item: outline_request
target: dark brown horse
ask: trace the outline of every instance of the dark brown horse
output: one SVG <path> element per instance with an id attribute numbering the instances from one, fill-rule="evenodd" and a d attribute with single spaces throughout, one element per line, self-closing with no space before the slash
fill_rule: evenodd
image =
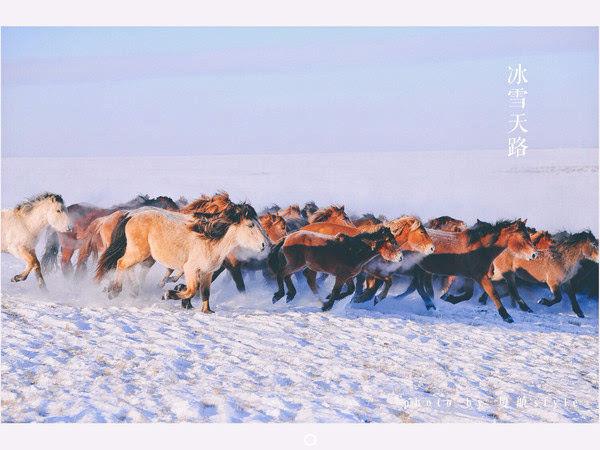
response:
<path id="1" fill-rule="evenodd" d="M 296 291 L 291 279 L 292 274 L 306 268 L 313 275 L 308 277 L 309 286 L 314 294 L 320 296 L 315 278 L 316 272 L 324 272 L 335 276 L 336 280 L 329 300 L 323 304 L 323 311 L 330 310 L 335 301 L 349 294 L 340 292 L 344 284 L 352 281 L 366 263 L 378 255 L 387 260 L 394 261 L 400 260 L 402 256 L 401 250 L 389 228 L 382 226 L 376 231 L 360 233 L 354 236 L 342 234 L 331 236 L 304 230 L 293 233 L 275 246 L 269 256 L 269 265 L 276 274 L 279 289 L 273 296 L 274 303 L 285 295 L 284 280 L 288 290 L 287 299 L 288 303 L 294 298 Z"/>
<path id="2" fill-rule="evenodd" d="M 524 221 L 500 221 L 495 224 L 487 224 L 458 233 L 441 232 L 432 230 L 428 231 L 435 245 L 435 252 L 431 255 L 425 257 L 417 264 L 422 271 L 421 278 L 423 283 L 431 283 L 431 274 L 456 275 L 471 279 L 479 283 L 484 290 L 494 302 L 500 315 L 504 321 L 512 323 L 513 319 L 506 310 L 490 279 L 489 270 L 493 260 L 506 249 L 522 259 L 531 260 L 536 258 L 538 254 L 531 240 Z M 518 305 L 522 310 L 532 312 L 526 303 L 519 298 Z M 431 302 L 431 298 L 426 294 L 425 302 Z M 454 304 L 459 302 L 447 300 Z M 419 293 L 423 296 L 422 289 Z"/>
<path id="3" fill-rule="evenodd" d="M 85 234 L 86 229 L 92 221 L 100 217 L 105 216 L 119 210 L 131 210 L 146 206 L 153 206 L 176 211 L 180 208 L 171 198 L 164 196 L 160 196 L 156 198 L 151 198 L 147 195 L 139 195 L 129 202 L 113 206 L 109 208 L 103 208 L 83 203 L 79 203 L 68 206 L 67 211 L 73 227 L 72 231 L 64 233 L 51 232 L 47 236 L 46 248 L 42 260 L 42 266 L 45 272 L 51 272 L 57 265 L 57 258 L 60 249 L 61 257 L 60 261 L 62 270 L 65 275 L 69 275 L 72 271 L 71 259 L 75 251 L 79 249 L 84 242 L 76 236 Z"/>

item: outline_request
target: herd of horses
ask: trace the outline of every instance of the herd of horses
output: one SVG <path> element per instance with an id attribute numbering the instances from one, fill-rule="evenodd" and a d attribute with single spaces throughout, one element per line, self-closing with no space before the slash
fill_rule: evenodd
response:
<path id="1" fill-rule="evenodd" d="M 165 291 L 164 298 L 181 300 L 183 308 L 192 308 L 191 299 L 200 292 L 203 312 L 212 312 L 209 302 L 211 282 L 225 270 L 229 272 L 238 290 L 245 291 L 243 273 L 260 270 L 267 281 L 276 283 L 273 304 L 285 296 L 289 303 L 297 293 L 292 275 L 298 282 L 301 271 L 312 292 L 322 301 L 322 311 L 331 309 L 335 301 L 351 295 L 354 302 L 380 301 L 386 297 L 396 277 L 408 277 L 411 281 L 407 290 L 395 297 L 399 299 L 417 290 L 427 309 L 434 309 L 434 279 L 441 284 L 440 299 L 455 304 L 473 297 L 475 282 L 482 288 L 481 303 L 491 298 L 504 322 L 514 322 L 500 299 L 506 293 L 522 311 L 532 311 L 518 292 L 523 283 L 543 283 L 550 289 L 551 298 L 541 298 L 538 303 L 549 306 L 561 301 L 564 288 L 576 316 L 585 317 L 575 296 L 579 290 L 597 296 L 598 282 L 598 240 L 590 231 L 550 233 L 526 226 L 526 220 L 503 220 L 493 223 L 478 221 L 470 227 L 460 220 L 444 216 L 422 223 L 418 217 L 405 215 L 390 220 L 370 214 L 349 218 L 343 206 L 318 207 L 314 202 L 282 208 L 274 205 L 257 214 L 250 204 L 233 202 L 227 193 L 220 192 L 187 202 L 183 197 L 176 201 L 164 196 L 153 198 L 141 195 L 129 202 L 106 208 L 85 204 L 65 205 L 61 195 L 45 193 L 22 202 L 13 209 L 2 211 L 2 250 L 24 260 L 27 268 L 11 280 L 23 282 L 33 270 L 41 288 L 46 290 L 43 274 L 59 267 L 64 274 L 80 278 L 86 276 L 88 260 L 97 260 L 94 281 L 100 282 L 112 273 L 107 289 L 110 298 L 120 295 L 125 281 L 136 295 L 150 268 L 157 262 L 167 269 L 160 286 L 178 282 L 183 275 L 185 282 Z M 335 277 L 332 291 L 323 299 L 319 285 L 327 275 Z M 36 256 L 35 247 L 39 237 L 46 228 L 46 244 L 41 264 Z M 460 291 L 458 295 L 450 294 L 452 286 Z M 78 252 L 74 268 L 72 258 Z"/>

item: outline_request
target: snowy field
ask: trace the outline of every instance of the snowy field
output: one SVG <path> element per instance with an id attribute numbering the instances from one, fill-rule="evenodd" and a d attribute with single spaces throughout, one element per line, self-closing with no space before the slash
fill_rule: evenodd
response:
<path id="1" fill-rule="evenodd" d="M 435 299 L 437 311 L 427 311 L 417 294 L 400 301 L 389 298 L 376 305 L 339 302 L 330 313 L 322 313 L 305 285 L 292 303 L 271 304 L 272 289 L 258 277 L 247 276 L 248 293 L 238 294 L 227 274 L 214 283 L 210 302 L 217 314 L 209 316 L 181 309 L 178 302 L 161 300 L 157 283 L 163 271 L 155 266 L 139 298 L 124 295 L 111 301 L 91 281 L 75 282 L 55 273 L 47 276 L 48 294 L 38 292 L 33 278 L 19 284 L 8 281 L 23 266 L 9 255 L 2 255 L 2 422 L 146 422 L 150 421 L 237 422 L 444 422 L 475 421 L 498 422 L 598 422 L 598 299 L 579 298 L 586 317 L 577 319 L 566 303 L 548 308 L 536 304 L 546 290 L 524 290 L 522 295 L 535 312 L 531 315 L 510 308 L 515 324 L 504 324 L 491 304 L 480 306 L 475 300 L 454 306 Z M 274 202 L 284 205 L 294 202 L 345 203 L 349 212 L 372 212 L 395 216 L 411 212 L 425 218 L 448 214 L 468 221 L 527 216 L 528 224 L 553 231 L 590 229 L 598 236 L 597 150 L 532 151 L 523 160 L 508 159 L 503 152 L 437 152 L 364 154 L 232 156 L 102 159 L 2 159 L 2 207 L 11 207 L 22 198 L 46 190 L 62 193 L 67 203 L 84 201 L 104 205 L 126 201 L 138 193 L 191 197 L 225 188 L 235 200 L 248 199 L 258 208 Z M 406 284 L 397 284 L 390 294 L 401 292 Z"/>

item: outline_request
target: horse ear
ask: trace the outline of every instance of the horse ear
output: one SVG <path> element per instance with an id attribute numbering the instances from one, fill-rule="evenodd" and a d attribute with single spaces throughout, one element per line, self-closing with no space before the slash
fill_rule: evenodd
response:
<path id="1" fill-rule="evenodd" d="M 523 225 L 526 225 L 527 221 L 527 219 L 526 219 L 522 221 Z"/>
<path id="2" fill-rule="evenodd" d="M 421 224 L 418 220 L 415 220 L 410 229 L 411 231 L 415 231 L 420 228 Z"/>
<path id="3" fill-rule="evenodd" d="M 477 219 L 476 224 L 480 224 L 483 222 L 479 219 Z"/>

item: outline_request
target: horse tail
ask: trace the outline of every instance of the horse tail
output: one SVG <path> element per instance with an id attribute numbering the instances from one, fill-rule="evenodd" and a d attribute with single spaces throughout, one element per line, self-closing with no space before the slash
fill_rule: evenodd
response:
<path id="1" fill-rule="evenodd" d="M 52 229 L 48 229 L 46 236 L 46 242 L 44 254 L 42 258 L 41 264 L 43 272 L 47 273 L 51 272 L 57 268 L 58 264 L 58 258 L 59 246 L 60 246 L 57 232 Z"/>
<path id="2" fill-rule="evenodd" d="M 283 255 L 281 251 L 285 238 L 281 238 L 279 242 L 272 247 L 269 253 L 267 260 L 268 265 L 271 270 L 276 274 L 280 272 L 284 268 L 286 264 L 285 256 Z"/>
<path id="3" fill-rule="evenodd" d="M 125 253 L 127 242 L 125 227 L 132 216 L 125 215 L 118 223 L 113 232 L 111 238 L 111 243 L 101 256 L 98 261 L 95 277 L 95 281 L 100 281 L 108 271 L 116 268 L 117 262 Z"/>

